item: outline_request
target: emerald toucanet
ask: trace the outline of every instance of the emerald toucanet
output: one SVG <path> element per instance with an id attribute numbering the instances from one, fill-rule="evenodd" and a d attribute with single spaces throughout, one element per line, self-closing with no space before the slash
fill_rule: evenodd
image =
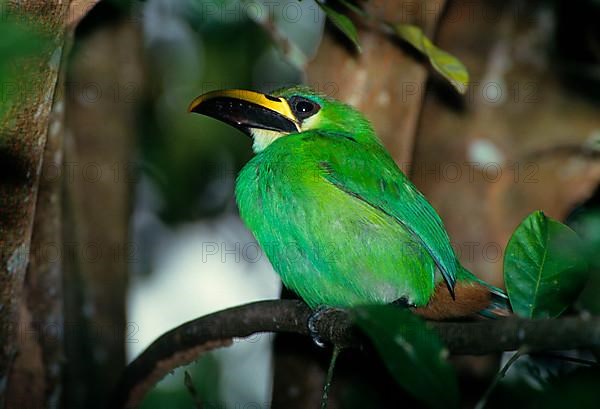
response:
<path id="1" fill-rule="evenodd" d="M 479 313 L 486 316 L 504 315 L 508 310 L 506 296 L 502 291 L 481 281 L 461 266 L 451 246 L 448 235 L 436 211 L 397 166 L 376 135 L 370 123 L 354 108 L 304 87 L 280 89 L 269 95 L 243 90 L 214 91 L 200 96 L 190 103 L 189 111 L 213 117 L 234 126 L 251 136 L 256 156 L 246 164 L 237 178 L 236 195 L 241 217 L 252 232 L 286 286 L 294 291 L 311 307 L 348 307 L 363 304 L 402 302 L 429 319 L 443 319 Z"/>

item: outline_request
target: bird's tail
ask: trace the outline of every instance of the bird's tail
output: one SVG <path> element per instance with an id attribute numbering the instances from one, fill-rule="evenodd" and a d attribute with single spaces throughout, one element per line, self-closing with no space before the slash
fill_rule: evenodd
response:
<path id="1" fill-rule="evenodd" d="M 512 315 L 512 311 L 508 297 L 505 291 L 486 282 L 480 279 L 461 266 L 458 275 L 458 279 L 461 280 L 473 281 L 487 289 L 491 295 L 489 305 L 485 308 L 479 311 L 478 314 L 483 317 L 493 319 L 505 317 Z"/>
<path id="2" fill-rule="evenodd" d="M 483 310 L 479 311 L 479 315 L 484 317 L 493 319 L 505 317 L 512 315 L 512 310 L 508 298 L 507 294 L 502 290 L 492 286 L 486 285 L 490 289 L 491 299 L 489 306 Z"/>
<path id="3" fill-rule="evenodd" d="M 511 310 L 507 296 L 504 291 L 481 280 L 464 268 L 459 268 L 453 294 L 449 291 L 444 282 L 438 283 L 431 298 L 425 306 L 413 308 L 414 312 L 426 319 L 433 320 L 440 320 L 459 319 L 476 315 L 488 318 L 498 318 L 511 315 Z"/>

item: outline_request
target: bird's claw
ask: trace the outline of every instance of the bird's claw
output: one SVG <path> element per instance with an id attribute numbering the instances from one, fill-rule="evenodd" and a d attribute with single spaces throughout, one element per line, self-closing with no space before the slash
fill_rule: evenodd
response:
<path id="1" fill-rule="evenodd" d="M 318 329 L 318 322 L 323 316 L 328 314 L 332 312 L 338 311 L 339 309 L 323 306 L 321 306 L 314 310 L 311 314 L 308 319 L 307 325 L 311 338 L 316 345 L 322 348 L 326 347 L 325 346 L 325 342 L 320 335 Z"/>
<path id="2" fill-rule="evenodd" d="M 414 307 L 406 298 L 402 297 L 392 302 L 391 304 L 395 306 L 403 308 L 407 308 Z"/>

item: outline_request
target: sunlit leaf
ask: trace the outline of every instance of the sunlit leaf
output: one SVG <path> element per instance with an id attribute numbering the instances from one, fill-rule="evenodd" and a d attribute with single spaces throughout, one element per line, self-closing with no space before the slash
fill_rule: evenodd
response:
<path id="1" fill-rule="evenodd" d="M 540 210 L 531 214 L 517 227 L 507 246 L 504 258 L 504 270 L 505 282 L 511 304 L 514 312 L 521 316 L 529 318 L 549 318 L 558 316 L 578 297 L 588 278 L 588 268 L 581 240 L 573 230 L 559 222 L 547 217 Z"/>
<path id="2" fill-rule="evenodd" d="M 467 69 L 459 59 L 435 46 L 426 36 L 420 28 L 416 26 L 407 24 L 397 24 L 392 26 L 396 35 L 410 44 L 425 55 L 436 70 L 451 83 L 456 90 L 462 94 L 466 92 L 469 80 L 469 75 Z"/>
<path id="3" fill-rule="evenodd" d="M 456 408 L 458 404 L 458 388 L 455 374 L 451 366 L 446 359 L 447 351 L 436 333 L 428 327 L 423 320 L 407 310 L 392 306 L 380 305 L 359 307 L 354 309 L 356 323 L 370 338 L 385 364 L 397 382 L 416 398 L 433 408 Z"/>
<path id="4" fill-rule="evenodd" d="M 356 28 L 350 19 L 346 16 L 336 11 L 331 8 L 320 2 L 316 2 L 319 6 L 325 13 L 328 19 L 354 44 L 360 52 L 360 47 Z"/>

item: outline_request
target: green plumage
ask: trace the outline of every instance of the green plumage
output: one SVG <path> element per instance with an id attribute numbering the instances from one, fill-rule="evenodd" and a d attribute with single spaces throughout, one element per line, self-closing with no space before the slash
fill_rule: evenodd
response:
<path id="1" fill-rule="evenodd" d="M 504 314 L 508 309 L 505 295 L 499 290 L 482 282 L 462 267 L 457 260 L 441 220 L 429 203 L 400 170 L 378 139 L 368 121 L 354 108 L 304 88 L 295 87 L 281 90 L 270 95 L 244 90 L 225 90 L 209 92 L 194 99 L 187 110 L 219 119 L 251 135 L 256 156 L 242 169 L 236 184 L 236 195 L 241 216 L 256 238 L 286 286 L 296 292 L 311 306 L 347 307 L 360 304 L 389 303 L 400 300 L 413 306 L 428 306 L 420 312 L 434 318 L 463 316 L 477 312 L 490 317 Z M 452 298 L 439 284 L 444 280 Z"/>
<path id="2" fill-rule="evenodd" d="M 380 143 L 368 122 L 354 109 L 336 101 L 326 99 L 307 90 L 294 88 L 273 94 L 286 97 L 299 93 L 321 104 L 317 129 L 281 136 L 259 153 L 244 167 L 237 180 L 236 195 L 241 216 L 256 238 L 286 286 L 298 293 L 312 308 L 321 305 L 342 307 L 366 303 L 388 303 L 402 298 L 416 306 L 425 305 L 432 295 L 435 283 L 443 278 L 435 272 L 440 271 L 451 287 L 456 279 L 458 265 L 447 234 L 439 217 L 429 203 L 400 170 Z"/>

